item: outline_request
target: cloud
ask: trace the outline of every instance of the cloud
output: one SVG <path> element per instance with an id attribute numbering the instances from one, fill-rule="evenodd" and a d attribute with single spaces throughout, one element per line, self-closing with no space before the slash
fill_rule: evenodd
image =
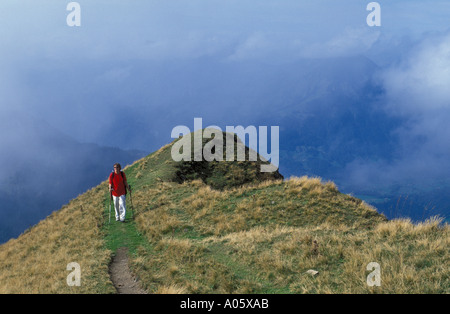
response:
<path id="1" fill-rule="evenodd" d="M 379 31 L 364 27 L 347 27 L 340 33 L 328 40 L 324 41 L 318 41 L 304 47 L 303 48 L 302 56 L 307 57 L 320 57 L 325 58 L 342 57 L 365 54 L 370 50 L 380 37 L 381 32 Z"/>
<path id="2" fill-rule="evenodd" d="M 389 42 L 383 41 L 387 33 L 409 33 L 408 27 L 396 26 L 392 17 L 395 13 L 395 22 L 399 25 L 413 25 L 421 30 L 439 27 L 444 20 L 440 18 L 436 27 L 430 14 L 447 11 L 440 5 L 426 4 L 427 10 L 417 1 L 401 1 L 383 4 L 383 25 L 390 25 L 380 30 L 366 26 L 366 4 L 359 1 L 275 1 L 236 0 L 150 1 L 130 4 L 117 1 L 80 1 L 82 8 L 82 28 L 71 28 L 65 25 L 66 3 L 57 4 L 53 1 L 44 1 L 37 6 L 33 0 L 23 0 L 24 5 L 18 5 L 17 1 L 5 0 L 0 3 L 0 106 L 20 106 L 81 141 L 90 141 L 110 145 L 111 124 L 127 122 L 130 130 L 135 130 L 138 120 L 149 134 L 150 126 L 162 124 L 170 125 L 174 112 L 186 112 L 196 104 L 208 102 L 209 107 L 217 106 L 216 112 L 237 99 L 246 104 L 260 95 L 250 95 L 251 89 L 240 95 L 235 95 L 230 82 L 236 80 L 231 71 L 223 71 L 224 77 L 214 86 L 210 85 L 212 74 L 204 69 L 205 59 L 217 61 L 263 61 L 267 63 L 286 62 L 305 57 L 326 58 L 363 54 L 388 46 Z M 398 131 L 398 135 L 405 138 L 425 133 L 430 137 L 439 130 L 433 124 L 441 125 L 446 112 L 445 105 L 448 93 L 443 86 L 448 80 L 444 71 L 446 46 L 444 41 L 436 53 L 424 40 L 421 50 L 409 54 L 408 61 L 383 73 L 383 84 L 386 88 L 389 112 L 405 113 L 412 120 L 408 127 Z M 429 114 L 424 103 L 432 90 L 433 106 L 443 111 L 444 115 Z M 420 107 L 426 113 L 427 119 L 414 119 Z M 426 79 L 416 77 L 429 71 Z M 259 86 L 256 77 L 250 86 Z M 427 24 L 416 23 L 417 16 Z M 187 61 L 176 69 L 179 60 Z M 132 141 L 128 139 L 117 145 L 128 144 Z M 415 2 L 411 8 L 404 4 Z M 124 113 L 129 115 L 127 120 L 123 119 Z M 443 1 L 429 1 L 434 4 Z"/>
<path id="3" fill-rule="evenodd" d="M 255 57 L 259 57 L 263 55 L 266 50 L 272 45 L 266 34 L 260 32 L 251 35 L 245 39 L 242 43 L 238 44 L 234 53 L 227 59 L 232 60 L 255 59 Z"/>
<path id="4" fill-rule="evenodd" d="M 381 74 L 381 78 L 386 94 L 385 110 L 394 115 L 407 119 L 408 123 L 398 130 L 398 135 L 407 142 L 420 138 L 421 145 L 414 150 L 426 150 L 430 153 L 445 154 L 450 157 L 449 141 L 450 126 L 448 122 L 450 118 L 450 32 L 428 36 L 418 44 L 412 47 L 410 54 L 403 62 L 388 69 Z"/>
<path id="5" fill-rule="evenodd" d="M 428 184 L 432 185 L 441 180 L 447 180 L 450 176 L 450 87 L 450 31 L 432 34 L 424 34 L 423 38 L 415 44 L 409 47 L 409 51 L 401 61 L 381 70 L 377 77 L 385 93 L 380 101 L 380 107 L 389 115 L 399 119 L 400 123 L 391 135 L 399 142 L 392 160 L 379 160 L 375 161 L 357 160 L 347 165 L 345 170 L 355 186 L 364 184 L 368 186 L 372 184 L 386 186 L 406 182 L 420 186 Z"/>
<path id="6" fill-rule="evenodd" d="M 431 36 L 425 39 L 417 45 L 412 47 L 410 54 L 405 61 L 400 64 L 389 69 L 382 74 L 382 78 L 389 101 L 389 107 L 399 113 L 410 114 L 415 114 L 429 112 L 434 112 L 434 110 L 450 108 L 450 32 L 442 34 Z"/>
<path id="7" fill-rule="evenodd" d="M 97 80 L 102 81 L 118 81 L 120 82 L 125 80 L 130 77 L 131 72 L 132 68 L 131 66 L 127 66 L 125 67 L 114 67 L 110 69 L 107 70 L 103 73 L 97 77 Z"/>

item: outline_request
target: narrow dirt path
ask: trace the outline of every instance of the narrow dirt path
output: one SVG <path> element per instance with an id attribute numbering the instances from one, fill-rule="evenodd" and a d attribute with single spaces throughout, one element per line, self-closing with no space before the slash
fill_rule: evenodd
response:
<path id="1" fill-rule="evenodd" d="M 148 294 L 145 290 L 141 289 L 138 282 L 132 275 L 129 269 L 128 262 L 128 248 L 122 247 L 118 249 L 114 257 L 110 266 L 110 276 L 113 283 L 116 289 L 119 294 Z"/>

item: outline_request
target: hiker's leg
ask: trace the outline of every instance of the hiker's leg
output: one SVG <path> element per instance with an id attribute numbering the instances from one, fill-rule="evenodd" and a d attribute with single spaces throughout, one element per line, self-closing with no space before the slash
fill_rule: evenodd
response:
<path id="1" fill-rule="evenodd" d="M 126 197 L 127 196 L 123 195 L 119 197 L 120 201 L 119 204 L 120 202 L 120 220 L 123 221 L 125 220 L 126 212 Z"/>
<path id="2" fill-rule="evenodd" d="M 116 221 L 119 220 L 119 215 L 120 217 L 119 213 L 120 199 L 121 198 L 114 196 L 113 197 L 113 203 L 115 211 L 115 215 Z"/>

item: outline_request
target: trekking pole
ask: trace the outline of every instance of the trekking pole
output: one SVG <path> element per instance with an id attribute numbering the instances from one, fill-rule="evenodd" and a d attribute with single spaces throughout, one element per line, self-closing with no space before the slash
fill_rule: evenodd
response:
<path id="1" fill-rule="evenodd" d="M 111 217 L 111 206 L 112 196 L 112 192 L 110 189 L 110 194 L 109 209 L 109 225 L 110 223 L 111 218 L 110 220 Z"/>
<path id="2" fill-rule="evenodd" d="M 132 200 L 132 198 L 131 185 L 129 185 L 130 196 L 131 208 L 132 219 L 134 219 L 134 208 Z"/>

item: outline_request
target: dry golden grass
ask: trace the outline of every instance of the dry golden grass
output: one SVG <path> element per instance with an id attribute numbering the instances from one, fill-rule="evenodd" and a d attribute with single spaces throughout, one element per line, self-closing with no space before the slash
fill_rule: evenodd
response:
<path id="1" fill-rule="evenodd" d="M 269 279 L 274 286 L 288 286 L 290 291 L 296 293 L 449 293 L 449 227 L 439 226 L 435 220 L 417 225 L 402 221 L 393 221 L 382 224 L 374 230 L 354 230 L 350 232 L 336 229 L 325 224 L 311 228 L 293 228 L 278 226 L 274 228 L 264 227 L 256 227 L 248 231 L 234 233 L 221 237 L 208 237 L 203 243 L 221 243 L 225 251 L 234 251 L 233 259 L 237 262 L 252 266 L 258 273 L 258 277 Z M 381 287 L 369 287 L 366 283 L 367 272 L 366 267 L 370 262 L 378 262 L 381 267 Z M 319 270 L 319 276 L 312 278 L 304 273 L 309 269 Z M 396 233 L 394 237 L 385 234 L 386 230 Z"/>
<path id="2" fill-rule="evenodd" d="M 281 181 L 270 181 L 219 191 L 210 188 L 200 181 L 180 185 L 160 184 L 160 189 L 149 189 L 146 195 L 158 205 L 144 213 L 138 224 L 139 229 L 146 234 L 155 251 L 143 260 L 136 260 L 137 268 L 147 270 L 140 273 L 150 291 L 165 293 L 167 287 L 175 287 L 186 293 L 423 293 L 448 293 L 449 227 L 436 219 L 416 225 L 404 220 L 388 221 L 373 208 L 360 200 L 340 193 L 332 182 L 323 183 L 319 178 L 302 177 Z M 366 267 L 372 261 L 381 265 L 381 287 L 369 287 L 366 282 L 367 273 Z M 309 269 L 315 269 L 320 273 L 313 277 L 305 272 Z M 188 193 L 180 194 L 180 189 L 187 189 Z M 147 274 L 155 269 L 153 275 Z"/>
<path id="3" fill-rule="evenodd" d="M 187 293 L 187 289 L 184 287 L 179 286 L 175 285 L 171 285 L 173 286 L 162 286 L 157 289 L 156 294 L 185 294 Z"/>
<path id="4" fill-rule="evenodd" d="M 115 289 L 109 279 L 108 266 L 110 259 L 110 252 L 105 249 L 104 236 L 100 231 L 103 220 L 102 214 L 104 209 L 102 189 L 98 187 L 87 192 L 71 202 L 23 234 L 17 239 L 10 240 L 0 247 L 0 293 L 114 293 Z M 71 271 L 66 270 L 67 265 L 72 262 L 79 263 L 81 270 L 81 286 L 68 287 L 66 280 Z"/>

